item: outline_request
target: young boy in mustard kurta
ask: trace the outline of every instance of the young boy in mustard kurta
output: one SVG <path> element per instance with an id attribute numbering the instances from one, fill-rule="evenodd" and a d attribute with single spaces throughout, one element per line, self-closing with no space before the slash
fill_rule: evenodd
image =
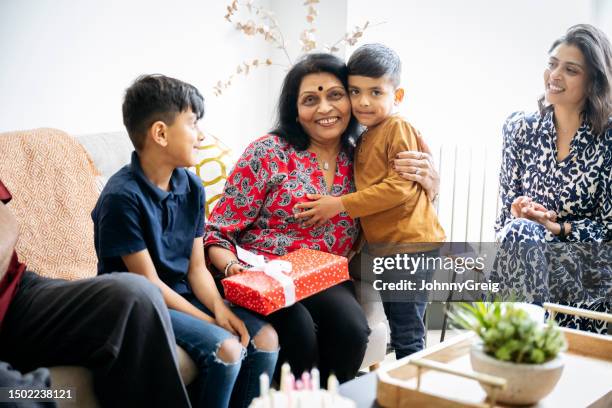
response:
<path id="1" fill-rule="evenodd" d="M 380 44 L 367 44 L 357 49 L 349 60 L 349 90 L 354 117 L 366 128 L 357 145 L 354 160 L 354 173 L 357 192 L 342 196 L 324 196 L 315 201 L 298 205 L 302 209 L 307 209 L 298 218 L 309 218 L 309 223 L 320 225 L 344 210 L 353 218 L 359 218 L 368 244 L 387 248 L 382 252 L 387 256 L 393 253 L 408 253 L 412 256 L 427 257 L 436 255 L 435 249 L 445 240 L 445 235 L 425 190 L 417 183 L 402 179 L 390 166 L 397 153 L 408 150 L 418 150 L 416 135 L 418 131 L 401 117 L 393 113 L 395 106 L 403 100 L 404 90 L 399 87 L 401 67 L 400 59 L 394 51 Z M 383 304 L 391 329 L 391 343 L 398 359 L 423 349 L 425 329 L 423 319 L 426 303 L 423 299 L 403 299 L 399 301 L 386 301 L 383 295 Z M 411 271 L 418 276 L 423 276 L 423 271 Z"/>

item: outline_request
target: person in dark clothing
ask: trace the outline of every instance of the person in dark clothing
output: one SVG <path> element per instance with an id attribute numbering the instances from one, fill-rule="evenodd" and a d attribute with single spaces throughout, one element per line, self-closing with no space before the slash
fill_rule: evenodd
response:
<path id="1" fill-rule="evenodd" d="M 168 312 L 159 289 L 142 277 L 131 274 L 117 273 L 91 279 L 72 281 L 45 278 L 26 270 L 26 266 L 19 262 L 15 248 L 18 236 L 17 221 L 6 205 L 11 198 L 10 191 L 0 182 L 0 387 L 19 389 L 32 388 L 48 388 L 52 385 L 46 367 L 61 365 L 77 365 L 89 368 L 93 373 L 95 394 L 103 406 L 189 407 L 190 403 L 179 373 L 175 340 Z M 29 401 L 20 406 L 37 406 L 37 402 Z M 43 406 L 56 405 L 48 402 Z"/>

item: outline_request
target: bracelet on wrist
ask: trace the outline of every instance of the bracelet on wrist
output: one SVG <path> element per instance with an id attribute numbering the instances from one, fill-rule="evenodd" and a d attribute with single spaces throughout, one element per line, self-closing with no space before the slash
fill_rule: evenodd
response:
<path id="1" fill-rule="evenodd" d="M 228 277 L 228 272 L 230 268 L 234 265 L 239 264 L 237 265 L 241 265 L 243 264 L 239 261 L 235 259 L 233 259 L 228 262 L 224 268 L 224 276 Z"/>
<path id="2" fill-rule="evenodd" d="M 436 204 L 438 200 L 439 196 L 439 192 L 436 192 L 432 199 L 429 201 L 433 204 Z"/>
<path id="3" fill-rule="evenodd" d="M 566 232 L 565 223 L 563 222 L 559 223 L 556 223 L 559 225 L 560 229 L 559 234 L 558 232 L 557 236 L 561 241 L 565 241 L 565 240 L 567 236 Z"/>

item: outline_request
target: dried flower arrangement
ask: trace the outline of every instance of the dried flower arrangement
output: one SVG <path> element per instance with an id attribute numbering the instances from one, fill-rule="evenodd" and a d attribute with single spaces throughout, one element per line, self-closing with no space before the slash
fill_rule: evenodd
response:
<path id="1" fill-rule="evenodd" d="M 227 13 L 224 18 L 247 36 L 262 36 L 265 41 L 282 50 L 286 58 L 286 63 L 276 63 L 269 58 L 244 61 L 237 66 L 234 74 L 230 75 L 226 80 L 217 82 L 212 89 L 217 97 L 222 94 L 224 90 L 230 87 L 236 75 L 248 75 L 252 70 L 261 66 L 269 66 L 276 65 L 288 69 L 294 62 L 289 54 L 287 44 L 274 13 L 260 6 L 254 4 L 254 0 L 246 0 L 242 1 L 234 0 L 227 7 Z M 306 8 L 306 20 L 308 25 L 300 34 L 301 51 L 305 53 L 317 50 L 318 46 L 315 23 L 318 13 L 316 6 L 320 0 L 305 0 L 303 4 Z M 354 46 L 363 35 L 365 30 L 372 26 L 367 20 L 362 26 L 357 26 L 331 45 L 324 44 L 321 48 L 322 51 L 334 53 L 339 51 L 342 44 Z M 238 12 L 241 7 L 247 10 L 250 18 L 245 21 L 234 21 Z"/>

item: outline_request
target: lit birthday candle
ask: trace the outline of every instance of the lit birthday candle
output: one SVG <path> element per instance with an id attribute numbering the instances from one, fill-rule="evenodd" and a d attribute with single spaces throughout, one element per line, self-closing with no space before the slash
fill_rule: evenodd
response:
<path id="1" fill-rule="evenodd" d="M 316 368 L 310 371 L 302 374 L 299 379 L 295 379 L 288 364 L 284 364 L 281 368 L 281 391 L 276 391 L 271 388 L 269 377 L 265 374 L 259 375 L 260 396 L 251 403 L 250 408 L 356 408 L 356 404 L 352 401 L 344 397 L 339 394 L 339 383 L 337 379 L 334 375 L 330 375 L 327 381 L 327 390 L 320 388 L 320 373 Z"/>
<path id="2" fill-rule="evenodd" d="M 327 387 L 328 392 L 333 395 L 335 395 L 338 393 L 338 389 L 339 383 L 336 376 L 334 374 L 330 374 L 328 378 Z"/>
<path id="3" fill-rule="evenodd" d="M 282 392 L 288 392 L 290 388 L 290 367 L 288 363 L 284 363 L 281 367 L 280 390 Z"/>

